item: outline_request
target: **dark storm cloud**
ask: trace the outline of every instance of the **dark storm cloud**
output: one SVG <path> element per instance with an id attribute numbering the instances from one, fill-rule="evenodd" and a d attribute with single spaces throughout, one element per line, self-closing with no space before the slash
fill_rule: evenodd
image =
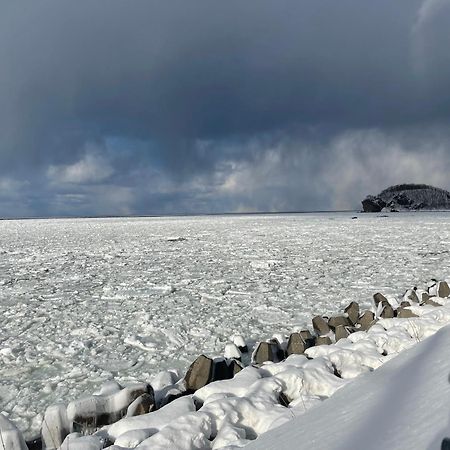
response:
<path id="1" fill-rule="evenodd" d="M 385 136 L 378 141 L 397 139 L 397 147 L 406 148 L 397 157 L 419 159 L 427 146 L 421 136 L 430 136 L 429 129 L 444 128 L 450 117 L 450 9 L 448 0 L 343 0 L 173 1 L 86 1 L 44 0 L 39 2 L 0 0 L 0 154 L 3 183 L 30 204 L 30 213 L 71 213 L 107 213 L 118 208 L 130 213 L 135 212 L 241 209 L 309 209 L 334 206 L 315 184 L 327 185 L 326 180 L 311 179 L 313 173 L 325 176 L 337 142 L 348 134 Z M 255 183 L 247 189 L 252 198 L 229 189 L 230 180 L 244 170 L 261 170 L 265 163 L 266 178 L 248 175 Z M 356 150 L 341 149 L 347 164 L 374 154 L 385 155 L 387 149 L 370 147 L 364 137 Z M 440 156 L 448 157 L 446 133 L 438 131 Z M 302 183 L 290 169 L 301 161 Z M 118 201 L 103 202 L 108 192 Z M 411 135 L 418 136 L 410 146 L 406 141 Z M 39 201 L 33 200 L 39 185 Z"/>

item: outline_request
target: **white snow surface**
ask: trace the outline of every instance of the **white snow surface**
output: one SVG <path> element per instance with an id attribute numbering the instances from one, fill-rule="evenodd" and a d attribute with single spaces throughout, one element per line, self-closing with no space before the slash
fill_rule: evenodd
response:
<path id="1" fill-rule="evenodd" d="M 247 447 L 248 450 L 303 450 L 319 449 L 336 450 L 385 450 L 418 449 L 431 450 L 440 449 L 443 438 L 450 437 L 450 324 L 429 338 L 401 354 L 374 372 L 365 375 L 344 387 L 332 397 L 307 413 L 263 435 Z"/>
<path id="2" fill-rule="evenodd" d="M 423 285 L 431 278 L 444 279 L 450 272 L 450 213 L 402 213 L 388 217 L 361 215 L 353 221 L 350 214 L 314 214 L 158 218 L 30 220 L 0 221 L 0 409 L 29 437 L 38 433 L 46 406 L 60 401 L 67 402 L 95 391 L 104 382 L 114 377 L 122 383 L 151 380 L 161 370 L 176 368 L 182 371 L 201 353 L 220 356 L 233 335 L 242 335 L 250 343 L 270 337 L 274 334 L 284 335 L 310 324 L 313 315 L 338 312 L 352 300 L 369 307 L 374 291 L 397 297 L 399 288 Z M 241 431 L 228 427 L 220 434 L 240 436 Z M 354 369 L 342 367 L 345 376 L 352 377 Z M 368 360 L 368 368 L 376 365 L 375 360 Z"/>

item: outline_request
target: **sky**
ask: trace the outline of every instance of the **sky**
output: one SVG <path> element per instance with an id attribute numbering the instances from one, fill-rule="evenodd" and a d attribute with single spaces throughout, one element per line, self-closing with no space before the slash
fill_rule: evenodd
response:
<path id="1" fill-rule="evenodd" d="M 450 190 L 450 0 L 191 0 L 39 0 L 0 0 L 0 217 L 172 214 L 357 209 L 366 194 L 375 194 L 392 184 L 419 182 Z"/>

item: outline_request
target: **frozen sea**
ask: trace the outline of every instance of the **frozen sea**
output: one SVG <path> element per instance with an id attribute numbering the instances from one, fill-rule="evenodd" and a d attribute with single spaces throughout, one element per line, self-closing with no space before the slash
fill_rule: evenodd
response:
<path id="1" fill-rule="evenodd" d="M 377 215 L 345 213 L 139 218 L 23 220 L 0 221 L 0 411 L 6 411 L 28 437 L 38 432 L 45 407 L 59 400 L 67 401 L 93 391 L 104 381 L 113 377 L 121 381 L 148 380 L 160 370 L 171 368 L 185 369 L 198 354 L 220 355 L 231 334 L 238 333 L 253 341 L 270 337 L 275 333 L 286 333 L 309 324 L 312 315 L 336 312 L 353 300 L 369 307 L 374 291 L 398 296 L 405 287 L 424 285 L 429 278 L 448 279 L 450 272 L 450 212 Z"/>

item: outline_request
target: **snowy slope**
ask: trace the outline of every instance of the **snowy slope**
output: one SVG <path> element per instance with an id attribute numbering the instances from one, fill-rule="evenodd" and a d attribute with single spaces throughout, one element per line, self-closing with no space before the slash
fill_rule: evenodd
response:
<path id="1" fill-rule="evenodd" d="M 376 371 L 364 375 L 340 389 L 329 399 L 302 416 L 296 418 L 288 423 L 268 432 L 246 447 L 249 450 L 270 450 L 317 449 L 338 450 L 421 449 L 425 450 L 439 449 L 443 437 L 450 436 L 450 326 L 446 326 L 432 336 L 388 362 Z"/>

